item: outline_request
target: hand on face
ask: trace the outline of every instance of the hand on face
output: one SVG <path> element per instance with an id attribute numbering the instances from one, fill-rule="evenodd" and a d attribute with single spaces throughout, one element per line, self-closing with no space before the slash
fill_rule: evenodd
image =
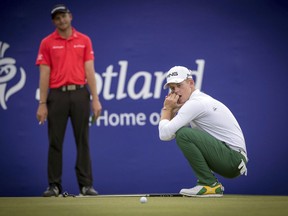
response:
<path id="1" fill-rule="evenodd" d="M 175 109 L 179 109 L 183 104 L 178 103 L 179 101 L 180 96 L 175 93 L 172 92 L 168 94 L 165 99 L 164 103 L 164 107 L 167 107 L 165 108 L 173 110 Z"/>

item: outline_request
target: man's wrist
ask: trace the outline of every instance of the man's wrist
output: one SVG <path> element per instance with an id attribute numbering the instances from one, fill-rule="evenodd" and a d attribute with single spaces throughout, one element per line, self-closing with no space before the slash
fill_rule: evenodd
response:
<path id="1" fill-rule="evenodd" d="M 46 104 L 46 101 L 39 101 L 39 105 L 44 104 Z"/>
<path id="2" fill-rule="evenodd" d="M 171 108 L 163 107 L 162 110 L 172 111 L 172 109 Z"/>
<path id="3" fill-rule="evenodd" d="M 92 95 L 92 100 L 97 101 L 98 100 L 99 102 L 99 96 L 97 95 Z"/>

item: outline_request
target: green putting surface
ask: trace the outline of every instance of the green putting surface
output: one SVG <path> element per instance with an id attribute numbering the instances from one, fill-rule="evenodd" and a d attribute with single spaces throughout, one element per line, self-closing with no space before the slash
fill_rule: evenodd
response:
<path id="1" fill-rule="evenodd" d="M 167 216 L 171 215 L 180 216 L 188 215 L 195 216 L 235 216 L 239 215 L 244 216 L 252 216 L 265 215 L 269 216 L 288 215 L 288 196 L 271 196 L 237 195 L 225 195 L 221 198 L 201 198 L 179 197 L 148 197 L 148 202 L 144 204 L 140 203 L 140 197 L 116 196 L 80 197 L 56 197 L 47 198 L 39 197 L 0 197 L 0 216 L 33 216 L 53 216 L 71 216 L 75 215 L 88 216 L 102 215 L 125 216 L 133 215 L 134 216 L 141 215 L 154 216 Z"/>

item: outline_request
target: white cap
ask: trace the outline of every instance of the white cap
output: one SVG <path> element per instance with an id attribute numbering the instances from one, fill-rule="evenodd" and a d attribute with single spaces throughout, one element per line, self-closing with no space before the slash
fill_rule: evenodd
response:
<path id="1" fill-rule="evenodd" d="M 188 78 L 191 78 L 192 80 L 192 75 L 191 71 L 187 68 L 182 66 L 174 66 L 167 72 L 166 77 L 166 82 L 163 88 L 166 89 L 168 88 L 168 84 L 173 83 L 180 83 Z"/>

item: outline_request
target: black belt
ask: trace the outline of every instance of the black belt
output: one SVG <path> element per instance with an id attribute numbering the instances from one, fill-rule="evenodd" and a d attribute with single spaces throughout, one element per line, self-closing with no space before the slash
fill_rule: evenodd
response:
<path id="1" fill-rule="evenodd" d="M 73 91 L 84 88 L 86 86 L 84 85 L 68 85 L 64 86 L 57 88 L 56 89 L 64 92 L 69 91 Z"/>

